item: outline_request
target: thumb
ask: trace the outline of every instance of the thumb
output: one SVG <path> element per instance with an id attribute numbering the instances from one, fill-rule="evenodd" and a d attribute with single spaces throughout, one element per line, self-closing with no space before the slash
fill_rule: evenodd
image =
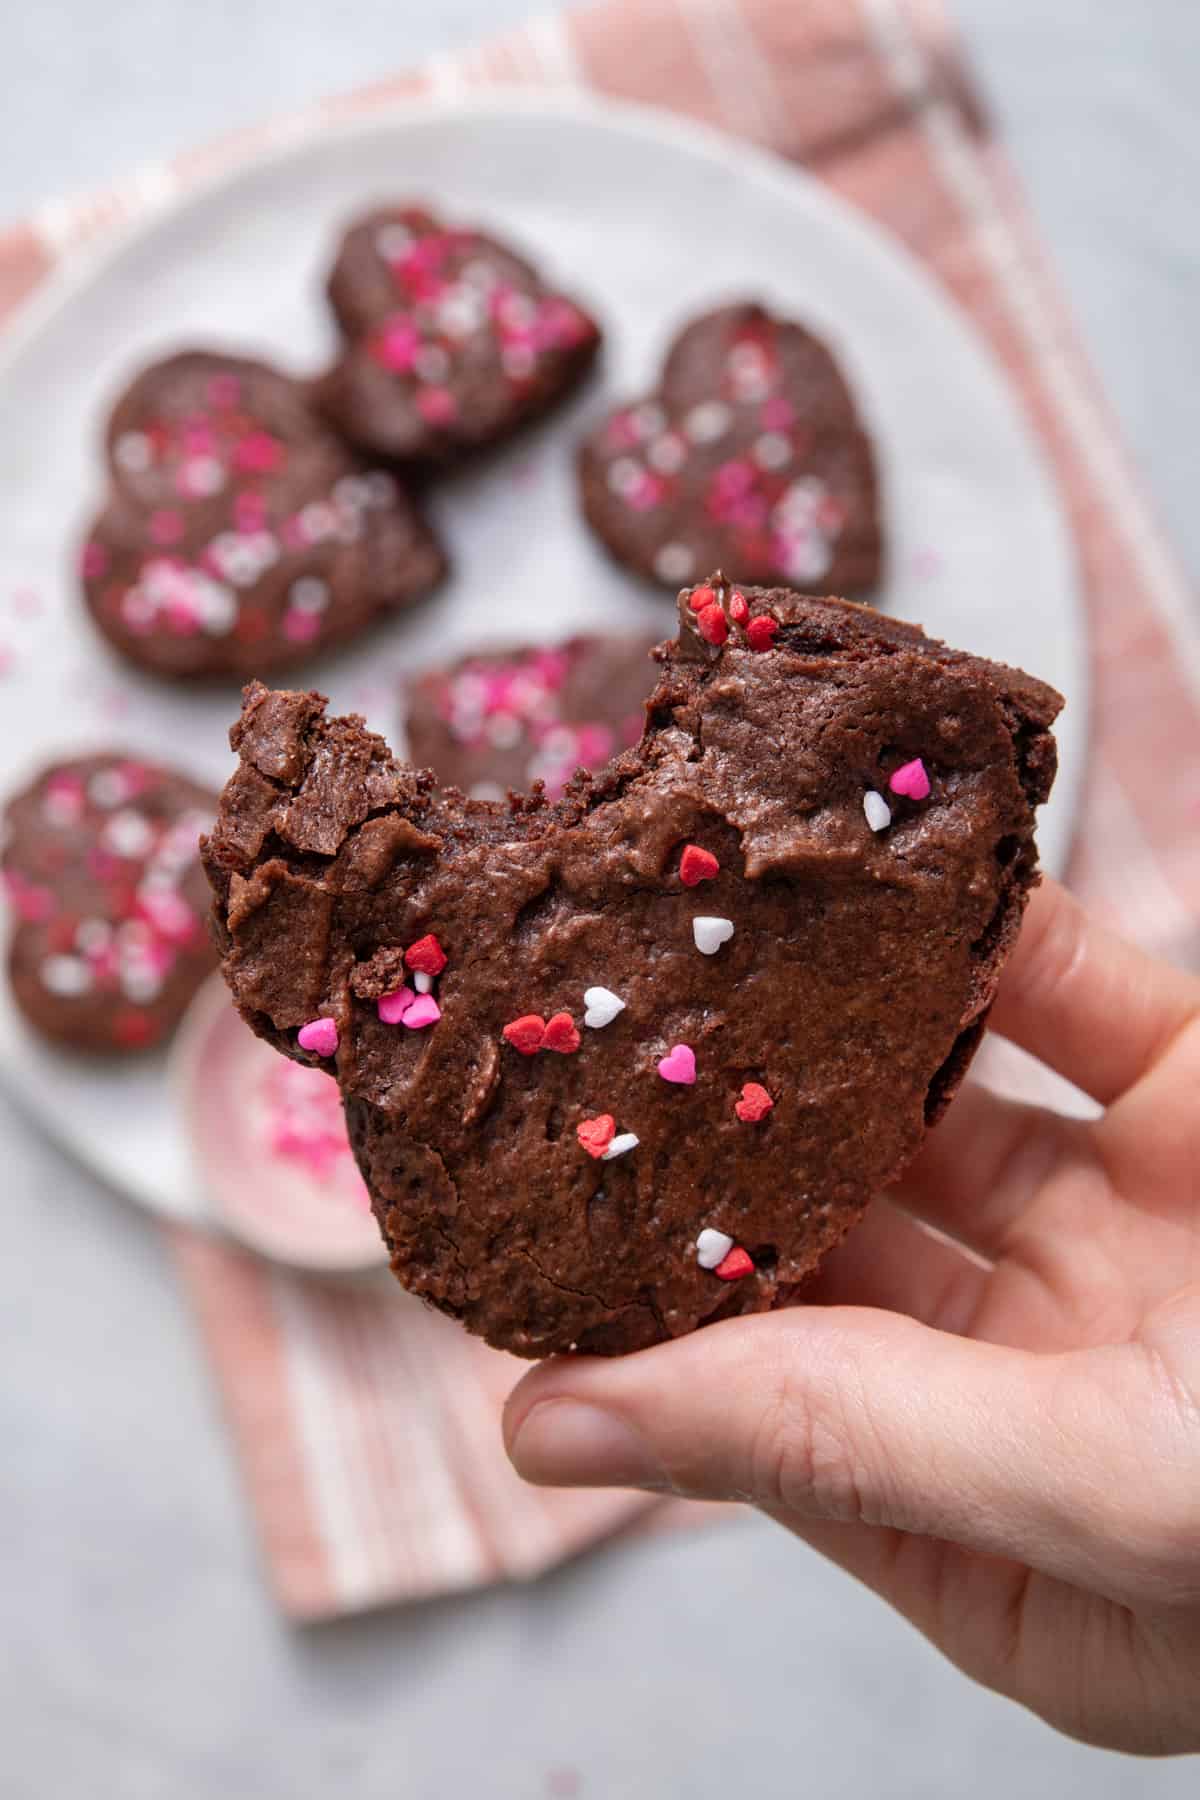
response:
<path id="1" fill-rule="evenodd" d="M 788 1523 L 822 1520 L 890 1527 L 949 1540 L 976 1551 L 1013 1557 L 1067 1580 L 1106 1590 L 1121 1579 L 1113 1547 L 1122 1537 L 1119 1496 L 1137 1492 L 1146 1449 L 1146 1401 L 1114 1350 L 1097 1353 L 1105 1369 L 1089 1366 L 1089 1353 L 1036 1355 L 942 1334 L 901 1315 L 855 1308 L 801 1309 L 723 1323 L 645 1352 L 613 1360 L 567 1358 L 541 1365 L 516 1387 L 505 1413 L 505 1441 L 517 1471 L 532 1482 L 555 1485 L 642 1487 L 694 1497 L 749 1500 Z"/>

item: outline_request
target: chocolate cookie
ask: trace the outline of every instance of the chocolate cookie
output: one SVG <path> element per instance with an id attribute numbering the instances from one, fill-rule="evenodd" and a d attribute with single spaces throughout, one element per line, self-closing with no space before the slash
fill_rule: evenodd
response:
<path id="1" fill-rule="evenodd" d="M 498 440 L 554 404 L 584 375 L 600 344 L 600 329 L 578 303 L 548 287 L 533 267 L 501 242 L 475 230 L 447 227 L 420 207 L 392 206 L 374 211 L 352 224 L 343 239 L 328 284 L 329 298 L 346 340 L 344 352 L 319 387 L 322 405 L 343 434 L 369 451 L 405 460 L 442 462 Z"/>
<path id="2" fill-rule="evenodd" d="M 357 718 L 326 719 L 320 696 L 249 689 L 231 740 L 241 756 L 205 851 L 225 974 L 245 1018 L 282 1051 L 337 1074 L 355 1150 L 400 1281 L 497 1345 L 522 1354 L 629 1351 L 725 1317 L 779 1306 L 912 1156 L 964 1077 L 1036 872 L 1034 812 L 1053 782 L 1056 693 L 1025 675 L 954 651 L 866 608 L 769 590 L 731 591 L 716 580 L 681 600 L 680 641 L 663 646 L 644 739 L 598 777 L 578 779 L 559 803 L 471 804 L 395 760 Z"/>
<path id="3" fill-rule="evenodd" d="M 582 446 L 579 465 L 583 511 L 590 525 L 617 559 L 633 570 L 673 589 L 717 565 L 745 583 L 781 581 L 855 595 L 870 593 L 879 581 L 882 543 L 875 460 L 850 391 L 828 348 L 800 325 L 775 318 L 754 303 L 717 310 L 690 323 L 671 345 L 657 392 L 610 415 Z"/>
<path id="4" fill-rule="evenodd" d="M 29 1023 L 45 1037 L 77 1049 L 121 1055 L 159 1044 L 171 1034 L 200 982 L 215 966 L 216 958 L 205 924 L 208 894 L 199 859 L 199 834 L 211 824 L 217 797 L 175 772 L 113 751 L 60 762 L 47 768 L 7 805 L 3 877 L 15 923 L 8 957 L 13 996 Z"/>
<path id="5" fill-rule="evenodd" d="M 82 574 L 86 601 L 101 631 L 125 657 L 161 675 L 180 677 L 252 674 L 280 669 L 352 638 L 382 612 L 402 609 L 429 590 L 445 572 L 442 551 L 392 473 L 362 467 L 311 409 L 301 385 L 263 363 L 196 350 L 182 353 L 145 369 L 118 402 L 107 431 L 110 496 L 83 549 Z"/>
<path id="6" fill-rule="evenodd" d="M 525 791 L 541 780 L 550 799 L 557 799 L 578 767 L 598 772 L 617 751 L 638 742 L 644 725 L 644 703 L 658 676 L 650 655 L 657 638 L 645 636 L 579 636 L 555 646 L 521 648 L 467 657 L 446 668 L 426 669 L 409 689 L 406 723 L 409 755 L 414 765 L 432 768 L 441 781 L 458 787 L 474 798 L 501 800 L 509 789 Z"/>

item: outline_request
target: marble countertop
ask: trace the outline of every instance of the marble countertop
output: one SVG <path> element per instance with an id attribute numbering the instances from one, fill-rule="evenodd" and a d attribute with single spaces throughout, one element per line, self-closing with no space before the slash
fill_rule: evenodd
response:
<path id="1" fill-rule="evenodd" d="M 0 1551 L 0 1792 L 17 1800 L 334 1794 L 345 1800 L 404 1795 L 657 1800 L 738 1795 L 1000 1800 L 1011 1794 L 1152 1800 L 1195 1792 L 1195 1764 L 1145 1765 L 1081 1749 L 965 1681 L 877 1601 L 761 1520 L 602 1550 L 538 1583 L 301 1631 L 284 1625 L 267 1597 L 213 1390 L 157 1236 L 138 1212 L 73 1167 L 0 1097 L 7 1235 L 0 1270 Z M 1194 501 L 1200 386 L 1192 378 L 1200 304 L 1200 237 L 1193 208 L 1200 170 L 1200 9 L 1186 0 L 958 0 L 963 29 L 1105 384 L 1185 559 L 1200 572 L 1200 512 Z M 351 19 L 319 1 L 40 0 L 6 42 L 0 141 L 0 216 L 14 215 L 48 193 L 94 183 L 171 149 L 496 28 L 526 11 L 520 0 L 358 0 Z"/>

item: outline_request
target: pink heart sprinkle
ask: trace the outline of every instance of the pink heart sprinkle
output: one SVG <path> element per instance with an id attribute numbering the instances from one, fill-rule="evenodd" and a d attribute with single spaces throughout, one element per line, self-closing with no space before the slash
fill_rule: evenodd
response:
<path id="1" fill-rule="evenodd" d="M 400 988 L 379 998 L 377 1004 L 378 1017 L 383 1023 L 391 1025 L 400 1023 L 416 998 L 414 991 L 405 985 Z"/>
<path id="2" fill-rule="evenodd" d="M 338 1048 L 338 1033 L 335 1020 L 330 1017 L 322 1017 L 307 1023 L 298 1032 L 298 1043 L 301 1048 L 323 1057 L 332 1057 Z"/>
<path id="3" fill-rule="evenodd" d="M 660 1076 L 668 1082 L 684 1085 L 693 1085 L 696 1079 L 696 1062 L 694 1052 L 689 1046 L 680 1044 L 673 1047 L 669 1054 L 658 1062 L 657 1066 Z"/>
<path id="4" fill-rule="evenodd" d="M 921 759 L 915 759 L 895 771 L 890 779 L 889 786 L 892 792 L 921 802 L 929 796 L 931 789 L 929 778 Z"/>
<path id="5" fill-rule="evenodd" d="M 405 1010 L 402 1021 L 407 1028 L 416 1029 L 437 1023 L 441 1016 L 441 1010 L 431 995 L 421 995 L 416 997 L 411 1005 Z"/>

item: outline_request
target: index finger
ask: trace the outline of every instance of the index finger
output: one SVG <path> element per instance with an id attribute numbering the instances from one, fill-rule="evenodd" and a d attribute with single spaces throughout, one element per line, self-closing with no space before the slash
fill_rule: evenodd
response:
<path id="1" fill-rule="evenodd" d="M 1090 919 L 1080 904 L 1056 883 L 1047 879 L 1032 897 L 1017 943 L 1004 971 L 990 1019 L 991 1027 L 1032 1053 L 1105 1106 L 1119 1098 L 1155 1064 L 1172 1041 L 1200 1012 L 1200 980 L 1144 953 Z"/>

